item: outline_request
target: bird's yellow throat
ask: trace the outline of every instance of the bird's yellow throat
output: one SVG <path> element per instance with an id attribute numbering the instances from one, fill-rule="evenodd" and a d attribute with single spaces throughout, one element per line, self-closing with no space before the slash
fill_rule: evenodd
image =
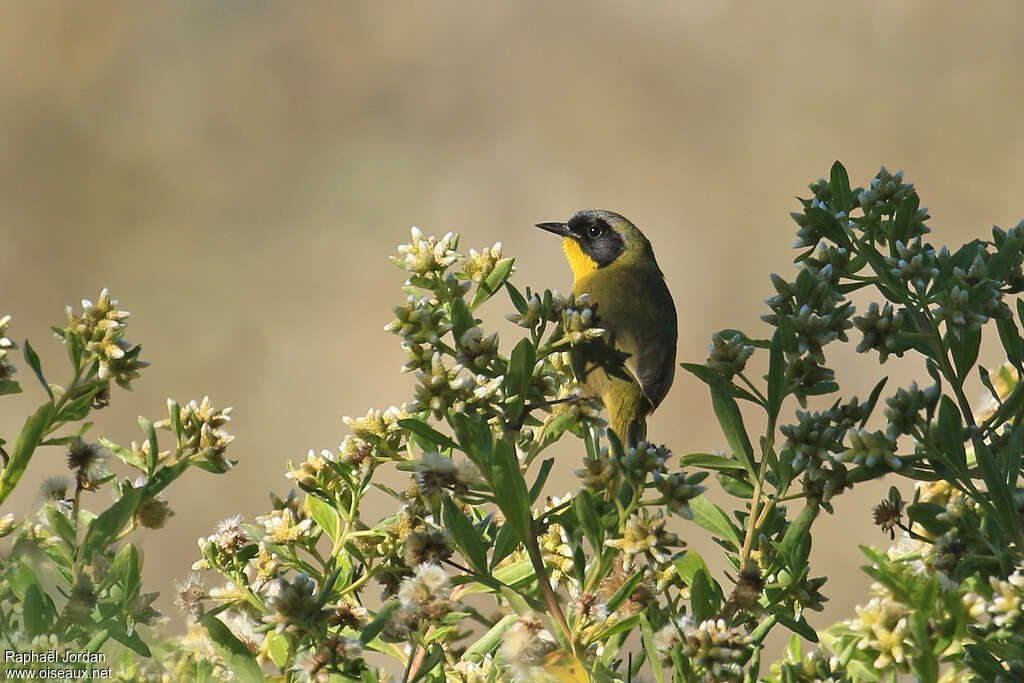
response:
<path id="1" fill-rule="evenodd" d="M 597 271 L 599 266 L 593 259 L 584 252 L 576 240 L 565 236 L 562 241 L 563 250 L 574 276 L 574 281 L 579 281 L 583 278 Z"/>

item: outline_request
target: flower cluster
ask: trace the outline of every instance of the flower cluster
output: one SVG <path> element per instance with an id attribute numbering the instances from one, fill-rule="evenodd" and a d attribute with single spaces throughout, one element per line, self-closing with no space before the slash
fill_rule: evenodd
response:
<path id="1" fill-rule="evenodd" d="M 131 381 L 139 376 L 139 370 L 149 364 L 137 359 L 142 347 L 132 345 L 124 339 L 125 321 L 131 314 L 117 309 L 117 300 L 111 299 L 108 289 L 103 289 L 95 304 L 86 298 L 82 300 L 82 313 L 76 316 L 69 305 L 66 310 L 68 323 L 64 331 L 64 339 L 75 338 L 83 348 L 88 359 L 98 361 L 98 379 L 111 379 L 121 386 L 129 389 Z"/>

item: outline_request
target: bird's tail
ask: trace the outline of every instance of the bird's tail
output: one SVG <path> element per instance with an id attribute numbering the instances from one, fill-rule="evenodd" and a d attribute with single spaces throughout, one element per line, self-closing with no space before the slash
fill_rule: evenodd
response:
<path id="1" fill-rule="evenodd" d="M 650 409 L 649 401 L 639 391 L 627 396 L 619 396 L 617 401 L 606 401 L 606 406 L 609 406 L 609 427 L 616 433 L 625 448 L 635 447 L 641 441 L 646 440 L 647 429 L 646 422 L 646 417 Z"/>

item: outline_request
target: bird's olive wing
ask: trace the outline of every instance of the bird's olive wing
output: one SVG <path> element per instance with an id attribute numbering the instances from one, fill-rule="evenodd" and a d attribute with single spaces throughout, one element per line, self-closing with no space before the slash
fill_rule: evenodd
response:
<path id="1" fill-rule="evenodd" d="M 657 407 L 664 398 L 672 384 L 674 377 L 677 336 L 677 319 L 673 300 L 663 280 L 660 276 L 644 283 L 648 293 L 636 297 L 636 306 L 632 324 L 622 335 L 622 346 L 631 353 L 625 364 L 642 388 L 653 407 Z"/>

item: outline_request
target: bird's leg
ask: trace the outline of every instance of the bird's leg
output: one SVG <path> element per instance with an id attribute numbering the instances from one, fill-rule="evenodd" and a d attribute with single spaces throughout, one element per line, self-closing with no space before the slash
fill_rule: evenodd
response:
<path id="1" fill-rule="evenodd" d="M 524 413 L 537 409 L 558 405 L 564 403 L 576 401 L 582 398 L 580 395 L 575 395 L 559 399 L 554 399 L 526 405 L 524 407 Z"/>
<path id="2" fill-rule="evenodd" d="M 507 432 L 514 432 L 519 431 L 522 427 L 528 414 L 532 411 L 538 409 L 579 400 L 583 397 L 579 395 L 575 395 L 559 399 L 555 399 L 524 405 L 522 412 L 518 420 L 513 423 L 506 423 L 505 427 Z"/>

